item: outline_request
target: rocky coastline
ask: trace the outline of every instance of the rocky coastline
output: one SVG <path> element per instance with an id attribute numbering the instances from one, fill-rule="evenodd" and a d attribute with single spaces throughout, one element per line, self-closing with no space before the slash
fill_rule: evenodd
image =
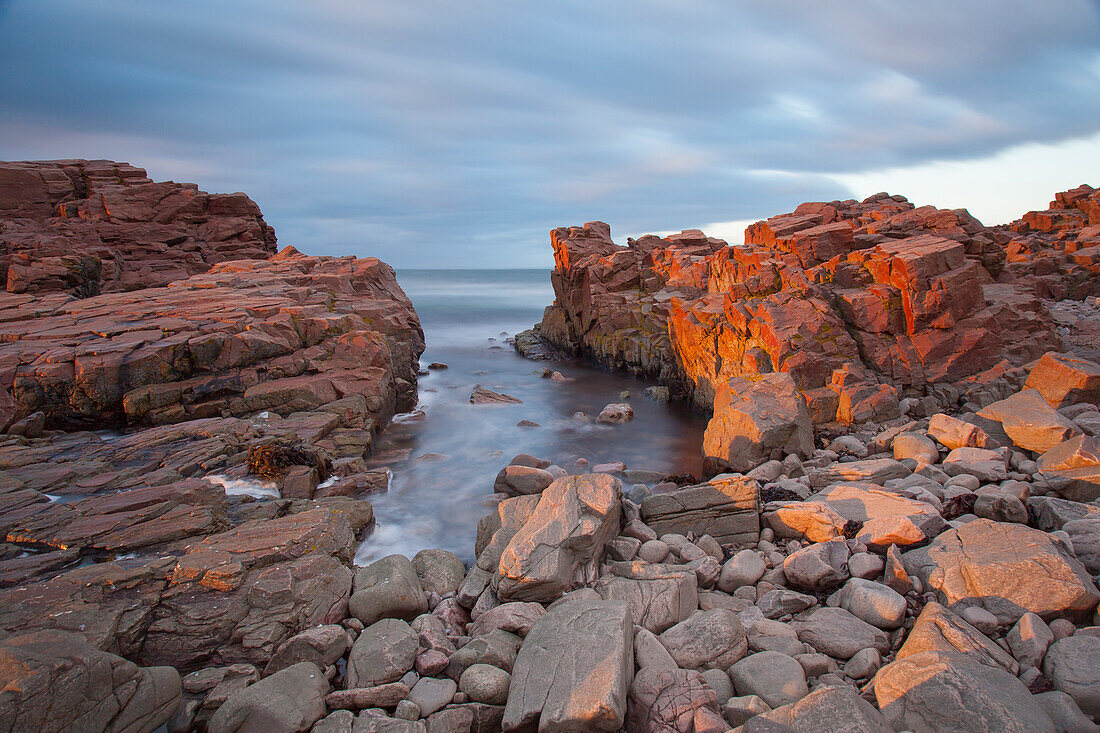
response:
<path id="1" fill-rule="evenodd" d="M 899 195 L 809 205 L 749 227 L 744 248 L 693 231 L 614 244 L 605 223 L 553 230 L 555 300 L 535 330 L 515 336 L 516 347 L 536 359 L 569 353 L 651 379 L 653 396 L 689 400 L 711 416 L 703 447 L 708 475 L 661 477 L 615 462 L 563 466 L 517 454 L 485 490 L 495 508 L 478 523 L 474 564 L 432 548 L 355 567 L 354 548 L 375 523 L 369 497 L 388 483 L 371 450 L 393 415 L 414 409 L 423 331 L 391 268 L 376 259 L 317 257 L 282 248 L 248 196 L 205 194 L 190 184 L 152 183 L 141 169 L 107 160 L 0 164 L 0 377 L 0 730 L 420 732 L 557 731 L 1089 731 L 1100 721 L 1100 307 L 1100 192 L 1081 186 L 1007 227 L 985 227 L 964 212 L 913 206 Z M 606 409 L 611 426 L 632 419 L 629 403 Z"/>

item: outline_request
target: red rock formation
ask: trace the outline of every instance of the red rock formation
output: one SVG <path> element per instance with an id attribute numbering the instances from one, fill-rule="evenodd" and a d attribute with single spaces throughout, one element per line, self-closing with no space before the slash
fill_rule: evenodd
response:
<path id="1" fill-rule="evenodd" d="M 1004 280 L 1020 284 L 1044 298 L 1081 300 L 1086 297 L 1100 295 L 1100 190 L 1084 185 L 1068 191 L 1057 193 L 1047 211 L 1030 211 L 1006 228 L 1000 228 L 998 234 L 1005 242 L 1008 262 Z"/>
<path id="2" fill-rule="evenodd" d="M 788 371 L 806 395 L 816 422 L 864 419 L 897 416 L 897 392 L 922 396 L 930 383 L 956 382 L 1001 363 L 1020 365 L 1059 345 L 1049 315 L 1033 295 L 996 282 L 1006 258 L 996 233 L 963 211 L 915 207 L 902 197 L 879 194 L 866 200 L 802 204 L 794 212 L 755 223 L 746 230 L 746 245 L 734 247 L 694 230 L 663 238 L 648 235 L 619 248 L 612 242 L 608 225 L 598 222 L 551 232 L 557 267 L 552 279 L 557 298 L 540 323 L 541 334 L 559 347 L 669 383 L 709 408 L 717 387 L 736 375 Z"/>
<path id="3" fill-rule="evenodd" d="M 7 291 L 16 293 L 66 290 L 81 295 L 155 287 L 207 271 L 213 264 L 231 260 L 269 258 L 275 251 L 275 231 L 265 223 L 258 206 L 246 194 L 207 194 L 193 185 L 151 181 L 143 169 L 109 161 L 68 160 L 39 162 L 0 162 L 0 281 Z"/>

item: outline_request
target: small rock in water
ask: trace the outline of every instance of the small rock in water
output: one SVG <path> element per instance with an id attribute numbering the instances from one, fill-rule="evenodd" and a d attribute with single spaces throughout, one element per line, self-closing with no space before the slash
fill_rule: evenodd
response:
<path id="1" fill-rule="evenodd" d="M 619 398 L 620 401 L 625 401 L 631 399 L 631 394 L 628 390 L 620 391 Z"/>
<path id="2" fill-rule="evenodd" d="M 484 388 L 478 385 L 471 394 L 469 400 L 470 404 L 521 404 L 522 400 L 509 395 L 492 391 Z"/>
<path id="3" fill-rule="evenodd" d="M 597 422 L 603 424 L 618 424 L 631 421 L 634 417 L 634 412 L 632 407 L 626 403 L 621 402 L 619 403 L 611 403 L 604 407 L 597 418 Z"/>
<path id="4" fill-rule="evenodd" d="M 523 419 L 517 423 L 517 427 L 532 428 L 536 428 L 541 426 L 539 424 L 530 420 Z"/>
<path id="5" fill-rule="evenodd" d="M 670 401 L 670 392 L 668 387 L 660 386 L 651 386 L 646 388 L 643 392 L 645 396 L 658 402 L 664 403 Z"/>
<path id="6" fill-rule="evenodd" d="M 444 363 L 440 362 L 433 362 L 428 365 L 428 369 L 433 370 L 443 370 L 448 369 L 448 365 Z"/>

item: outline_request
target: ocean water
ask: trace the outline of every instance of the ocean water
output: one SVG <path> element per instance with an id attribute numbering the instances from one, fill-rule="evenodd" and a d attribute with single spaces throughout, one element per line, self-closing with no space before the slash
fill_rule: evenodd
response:
<path id="1" fill-rule="evenodd" d="M 415 305 L 425 330 L 426 346 L 420 365 L 441 362 L 448 366 L 420 377 L 418 412 L 398 416 L 381 438 L 375 455 L 395 457 L 385 462 L 393 472 L 389 492 L 372 496 L 378 527 L 360 546 L 356 561 L 360 565 L 394 552 L 411 556 L 423 548 L 438 547 L 454 551 L 467 562 L 472 561 L 477 521 L 491 509 L 486 500 L 492 493 L 495 476 L 517 453 L 529 453 L 571 469 L 579 457 L 597 463 L 622 460 L 629 468 L 698 475 L 701 470 L 700 449 L 705 420 L 680 404 L 659 404 L 641 394 L 649 382 L 606 372 L 578 361 L 534 362 L 521 357 L 504 339 L 537 323 L 553 298 L 548 270 L 400 270 L 398 280 Z M 607 403 L 618 402 L 623 391 L 630 391 L 635 420 L 621 425 L 586 424 L 573 418 L 578 411 L 594 418 Z M 470 405 L 469 395 L 477 385 L 521 399 L 516 405 Z M 560 371 L 569 381 L 561 382 L 541 377 L 544 368 Z M 518 427 L 522 420 L 538 423 L 538 427 Z"/>

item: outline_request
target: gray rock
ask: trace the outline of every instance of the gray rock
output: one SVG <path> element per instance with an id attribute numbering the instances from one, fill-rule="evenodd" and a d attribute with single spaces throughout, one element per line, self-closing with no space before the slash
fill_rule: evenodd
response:
<path id="1" fill-rule="evenodd" d="M 809 693 L 804 669 L 799 662 L 787 655 L 773 651 L 762 651 L 745 657 L 731 666 L 728 671 L 738 695 L 757 695 L 773 708 L 796 702 Z"/>
<path id="2" fill-rule="evenodd" d="M 670 550 L 667 544 L 659 540 L 650 540 L 643 543 L 639 548 L 638 553 L 638 557 L 643 560 L 650 563 L 661 563 L 668 555 Z"/>
<path id="3" fill-rule="evenodd" d="M 1088 571 L 1094 575 L 1100 575 L 1100 513 L 1091 518 L 1075 520 L 1065 523 L 1062 528 L 1069 536 L 1075 555 L 1083 564 Z"/>
<path id="4" fill-rule="evenodd" d="M 641 507 L 642 520 L 660 536 L 670 533 L 683 533 L 690 531 L 700 534 L 708 534 L 722 545 L 756 543 L 759 533 L 758 484 L 755 480 L 740 476 L 718 476 L 707 483 L 651 496 L 643 501 Z"/>
<path id="5" fill-rule="evenodd" d="M 346 681 L 348 688 L 371 687 L 399 680 L 407 672 L 413 668 L 419 645 L 419 636 L 406 622 L 396 619 L 384 619 L 369 626 L 357 637 L 348 658 Z"/>
<path id="6" fill-rule="evenodd" d="M 859 696 L 850 685 L 838 685 L 821 687 L 797 702 L 763 714 L 753 722 L 767 720 L 783 727 L 782 733 L 789 731 L 821 733 L 893 733 L 894 729 L 874 706 Z M 768 730 L 761 726 L 760 731 Z M 772 729 L 779 733 L 780 729 Z"/>
<path id="7" fill-rule="evenodd" d="M 291 666 L 263 679 L 228 698 L 208 722 L 208 733 L 233 733 L 246 730 L 260 730 L 270 733 L 301 733 L 308 730 L 326 714 L 325 696 L 331 688 L 323 673 L 313 663 L 303 662 Z"/>
<path id="8" fill-rule="evenodd" d="M 741 725 L 750 718 L 770 711 L 771 707 L 759 697 L 754 695 L 738 696 L 729 698 L 722 706 L 722 714 L 726 721 L 732 726 L 736 727 Z"/>
<path id="9" fill-rule="evenodd" d="M 421 716 L 421 710 L 415 703 L 409 700 L 402 700 L 396 705 L 393 717 L 397 719 L 409 721 L 417 721 Z"/>
<path id="10" fill-rule="evenodd" d="M 420 712 L 420 717 L 427 717 L 451 702 L 458 687 L 454 680 L 429 677 L 422 677 L 412 688 L 407 699 L 416 705 Z"/>
<path id="11" fill-rule="evenodd" d="M 466 575 L 466 568 L 461 559 L 455 553 L 441 549 L 425 549 L 418 552 L 411 561 L 424 592 L 429 594 L 434 592 L 441 597 L 445 597 L 456 592 Z"/>
<path id="12" fill-rule="evenodd" d="M 462 673 L 458 687 L 472 702 L 495 705 L 503 705 L 507 702 L 511 677 L 509 673 L 499 668 L 484 664 L 473 664 Z"/>
<path id="13" fill-rule="evenodd" d="M 1100 718 L 1100 637 L 1083 634 L 1078 634 L 1056 641 L 1049 647 L 1043 661 L 1043 672 L 1053 685 L 1055 689 L 1069 694 L 1085 714 L 1094 718 Z"/>
<path id="14" fill-rule="evenodd" d="M 826 542 L 812 544 L 797 551 L 788 556 L 783 563 L 784 574 L 791 585 L 800 589 L 814 591 L 830 590 L 841 584 L 849 577 L 847 562 L 850 554 L 846 542 L 840 538 Z"/>
<path id="15" fill-rule="evenodd" d="M 1024 667 L 1039 667 L 1049 646 L 1054 640 L 1054 636 L 1047 624 L 1038 616 L 1032 613 L 1027 613 L 1022 616 L 1005 637 L 1007 643 L 1015 659 Z"/>
<path id="16" fill-rule="evenodd" d="M 1058 733 L 1097 733 L 1100 728 L 1084 714 L 1073 699 L 1066 693 L 1054 690 L 1034 695 L 1035 700 L 1047 716 L 1053 722 Z"/>
<path id="17" fill-rule="evenodd" d="M 428 611 L 427 598 L 413 564 L 405 556 L 396 554 L 384 557 L 357 571 L 354 577 L 353 591 L 349 603 L 350 614 L 368 626 L 384 618 L 397 618 L 408 620 Z"/>
<path id="18" fill-rule="evenodd" d="M 758 598 L 756 605 L 767 619 L 776 619 L 789 614 L 798 613 L 811 607 L 817 603 L 817 599 L 812 596 L 783 588 L 779 588 L 767 592 Z"/>
<path id="19" fill-rule="evenodd" d="M 355 715 L 349 710 L 336 710 L 315 724 L 311 730 L 311 733 L 352 733 L 355 720 Z"/>
<path id="20" fill-rule="evenodd" d="M 924 733 L 948 730 L 960 733 L 987 733 L 992 730 L 1007 733 L 1054 733 L 1054 726 L 1025 686 L 1014 676 L 1002 670 L 979 663 L 956 653 L 928 651 L 896 661 L 882 668 L 873 679 L 874 692 L 880 709 L 895 729 Z"/>
<path id="21" fill-rule="evenodd" d="M 407 698 L 410 691 L 408 686 L 402 682 L 396 682 L 367 688 L 356 688 L 333 691 L 326 696 L 325 701 L 329 708 L 337 709 L 358 710 L 376 707 L 392 708 L 401 700 Z"/>
<path id="22" fill-rule="evenodd" d="M 703 677 L 714 691 L 719 702 L 723 703 L 735 694 L 735 689 L 728 674 L 724 671 L 715 669 L 709 669 L 702 672 Z"/>
<path id="23" fill-rule="evenodd" d="M 522 642 L 521 638 L 514 634 L 500 630 L 493 630 L 485 636 L 470 641 L 450 656 L 446 675 L 457 681 L 466 668 L 474 664 L 487 664 L 511 672 Z"/>
<path id="24" fill-rule="evenodd" d="M 668 566 L 645 566 L 638 568 L 631 566 L 629 571 L 633 577 L 604 576 L 598 582 L 595 588 L 603 599 L 627 601 L 630 605 L 633 623 L 658 634 L 687 618 L 698 607 L 697 578 L 695 572 L 682 572 Z M 625 568 L 619 572 L 629 572 Z"/>
<path id="25" fill-rule="evenodd" d="M 264 675 L 268 676 L 280 670 L 300 662 L 308 661 L 314 663 L 319 669 L 324 669 L 342 657 L 349 647 L 348 636 L 343 627 L 338 625 L 325 625 L 308 629 L 290 638 L 280 646 L 264 670 Z"/>
<path id="26" fill-rule="evenodd" d="M 881 556 L 867 552 L 860 552 L 852 555 L 848 561 L 848 569 L 852 577 L 873 580 L 882 575 L 884 568 L 884 561 Z"/>
<path id="27" fill-rule="evenodd" d="M 810 612 L 803 618 L 794 621 L 790 624 L 796 631 L 800 640 L 808 644 L 817 651 L 827 654 L 835 658 L 847 660 L 863 649 L 874 648 L 885 654 L 889 649 L 889 639 L 885 633 L 841 608 L 819 607 Z"/>
<path id="28" fill-rule="evenodd" d="M 489 610 L 480 615 L 468 626 L 467 635 L 474 637 L 484 636 L 494 629 L 499 629 L 516 634 L 521 637 L 525 636 L 533 625 L 545 612 L 543 606 L 537 603 L 527 602 L 504 603 Z"/>
<path id="29" fill-rule="evenodd" d="M 633 673 L 633 630 L 629 605 L 620 601 L 578 601 L 565 602 L 547 612 L 527 634 L 515 663 L 502 723 L 504 730 L 533 727 L 545 732 L 585 730 L 616 731 L 622 726 L 626 715 L 627 695 Z"/>
<path id="30" fill-rule="evenodd" d="M 838 593 L 839 606 L 848 611 L 858 618 L 880 629 L 892 630 L 900 627 L 904 621 L 907 606 L 905 598 L 885 585 L 873 581 L 852 577 Z"/>
<path id="31" fill-rule="evenodd" d="M 744 656 L 747 650 L 747 637 L 737 614 L 726 609 L 716 609 L 708 611 L 699 611 L 657 636 L 679 667 L 686 669 L 726 669 Z"/>
<path id="32" fill-rule="evenodd" d="M 640 628 L 635 632 L 634 643 L 635 665 L 638 669 L 648 666 L 657 668 L 674 669 L 678 668 L 676 663 L 666 649 L 660 642 L 656 635 L 644 628 Z"/>
<path id="33" fill-rule="evenodd" d="M 847 677 L 854 680 L 866 679 L 874 675 L 881 666 L 882 661 L 880 653 L 875 649 L 868 648 L 860 651 L 845 663 L 844 668 L 844 672 Z"/>
<path id="34" fill-rule="evenodd" d="M 629 717 L 625 730 L 642 732 L 675 731 L 724 731 L 728 727 L 719 710 L 716 694 L 701 673 L 692 670 L 644 667 L 639 670 L 630 687 L 629 700 Z"/>
<path id="35" fill-rule="evenodd" d="M 1026 508 L 1021 500 L 1008 492 L 995 489 L 983 488 L 978 491 L 974 506 L 973 513 L 979 517 L 1000 522 L 1011 522 L 1027 524 L 1028 514 Z"/>
<path id="36" fill-rule="evenodd" d="M 953 449 L 944 460 L 942 465 L 945 472 L 951 476 L 966 474 L 975 478 L 984 483 L 996 483 L 1007 479 L 1007 469 L 1003 455 L 995 451 L 978 448 L 966 447 Z"/>

